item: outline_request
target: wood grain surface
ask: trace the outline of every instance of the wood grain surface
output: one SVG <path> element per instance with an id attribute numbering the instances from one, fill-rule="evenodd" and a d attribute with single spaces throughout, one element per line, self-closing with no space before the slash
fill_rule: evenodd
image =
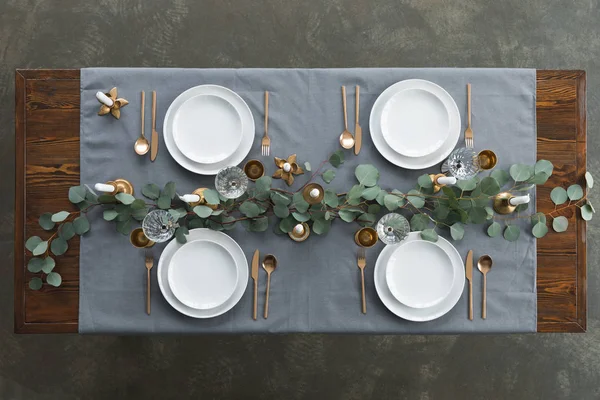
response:
<path id="1" fill-rule="evenodd" d="M 76 210 L 67 199 L 68 187 L 79 184 L 79 117 L 80 89 L 79 70 L 16 70 L 15 93 L 16 157 L 15 228 L 14 258 L 15 262 L 14 329 L 16 333 L 75 333 L 78 327 L 79 287 L 79 242 L 77 237 L 70 241 L 67 253 L 60 257 L 57 268 L 63 277 L 63 285 L 57 289 L 46 285 L 40 292 L 27 289 L 30 274 L 25 267 L 30 256 L 24 247 L 25 240 L 32 235 L 48 236 L 38 225 L 38 217 L 45 211 Z M 566 187 L 575 182 L 583 183 L 586 164 L 586 79 L 584 71 L 537 71 L 537 157 L 550 160 L 555 166 L 555 173 L 545 185 L 538 186 L 537 211 L 547 212 L 555 209 L 548 196 L 551 188 L 558 185 Z M 538 294 L 538 332 L 586 332 L 586 224 L 572 210 L 562 214 L 569 218 L 569 230 L 560 234 L 552 232 L 538 242 L 537 290 Z"/>

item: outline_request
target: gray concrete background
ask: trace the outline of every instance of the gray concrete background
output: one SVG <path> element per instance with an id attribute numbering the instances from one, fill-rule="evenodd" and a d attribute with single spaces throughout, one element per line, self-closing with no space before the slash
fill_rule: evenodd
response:
<path id="1" fill-rule="evenodd" d="M 600 167 L 595 156 L 600 146 L 596 132 L 600 123 L 598 61 L 600 57 L 600 6 L 596 0 L 512 0 L 500 1 L 474 0 L 288 1 L 278 0 L 235 1 L 229 0 L 102 0 L 92 1 L 4 0 L 0 5 L 0 129 L 0 256 L 0 399 L 133 399 L 142 398 L 387 399 L 538 399 L 595 399 L 600 397 L 600 336 L 597 304 L 600 285 L 596 269 L 600 254 L 597 246 L 588 246 L 588 333 L 583 335 L 556 334 L 491 336 L 335 336 L 312 335 L 205 337 L 144 337 L 14 336 L 13 315 L 14 68 L 67 68 L 91 66 L 266 67 L 452 66 L 584 69 L 588 71 L 588 169 L 599 177 Z M 600 232 L 595 221 L 588 228 L 589 243 L 596 243 Z M 591 197 L 599 205 L 597 191 Z"/>

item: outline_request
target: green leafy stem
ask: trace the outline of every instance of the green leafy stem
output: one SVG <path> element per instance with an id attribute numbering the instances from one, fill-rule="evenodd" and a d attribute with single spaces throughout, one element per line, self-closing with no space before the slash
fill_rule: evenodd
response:
<path id="1" fill-rule="evenodd" d="M 491 206 L 493 198 L 503 190 L 516 195 L 530 190 L 537 185 L 544 184 L 552 174 L 554 166 L 548 160 L 540 160 L 534 165 L 515 164 L 508 170 L 494 170 L 488 176 L 458 181 L 456 186 L 444 186 L 440 192 L 434 193 L 432 181 L 428 174 L 421 175 L 413 188 L 405 193 L 395 189 L 384 189 L 379 186 L 380 173 L 372 164 L 359 164 L 355 170 L 356 183 L 346 192 L 338 193 L 330 189 L 325 190 L 322 202 L 312 205 L 306 202 L 302 194 L 304 187 L 319 177 L 329 185 L 335 178 L 335 169 L 322 170 L 328 164 L 333 168 L 339 168 L 344 162 L 344 153 L 339 149 L 322 162 L 302 187 L 295 192 L 273 187 L 272 177 L 261 177 L 242 197 L 234 200 L 225 198 L 212 188 L 204 191 L 204 204 L 193 206 L 178 199 L 175 182 L 168 182 L 162 189 L 151 182 L 142 188 L 143 199 L 125 193 L 97 195 L 86 185 L 69 188 L 69 200 L 80 210 L 41 214 L 39 221 L 41 228 L 54 232 L 47 240 L 32 235 L 24 245 L 33 255 L 27 266 L 32 275 L 29 285 L 31 289 L 38 290 L 45 284 L 58 287 L 62 281 L 60 274 L 54 271 L 56 264 L 52 255 L 59 256 L 68 251 L 68 241 L 76 235 L 84 235 L 91 227 L 86 213 L 101 207 L 104 220 L 114 222 L 118 232 L 128 236 L 134 223 L 141 221 L 153 209 L 167 210 L 177 223 L 175 235 L 177 242 L 185 243 L 189 229 L 202 228 L 224 231 L 232 229 L 240 222 L 250 232 L 265 232 L 274 219 L 273 230 L 276 234 L 288 234 L 297 223 L 309 222 L 315 235 L 327 234 L 335 218 L 368 226 L 372 226 L 383 211 L 399 211 L 409 218 L 411 231 L 419 231 L 423 239 L 437 242 L 439 229 L 447 229 L 454 240 L 463 239 L 466 224 L 487 224 L 487 233 L 491 238 L 501 234 L 507 241 L 517 241 L 520 235 L 520 227 L 511 222 L 521 219 L 531 219 L 531 233 L 539 239 L 548 233 L 547 219 L 552 218 L 552 227 L 557 233 L 568 229 L 568 219 L 562 215 L 569 208 L 578 207 L 583 219 L 590 220 L 595 211 L 586 194 L 593 186 L 593 177 L 586 172 L 586 191 L 578 184 L 553 189 L 550 196 L 556 207 L 551 212 L 526 214 L 529 204 L 518 205 L 514 214 L 506 216 L 498 215 Z M 310 173 L 311 167 L 308 162 L 303 165 Z"/>

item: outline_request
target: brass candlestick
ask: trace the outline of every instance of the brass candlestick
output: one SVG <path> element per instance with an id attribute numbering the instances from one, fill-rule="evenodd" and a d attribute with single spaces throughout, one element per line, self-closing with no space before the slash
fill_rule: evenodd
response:
<path id="1" fill-rule="evenodd" d="M 119 119 L 120 117 L 120 109 L 128 104 L 127 100 L 123 98 L 118 98 L 117 89 L 118 88 L 114 87 L 107 93 L 98 92 L 96 96 L 101 105 L 98 115 L 102 116 L 110 113 L 114 118 Z"/>
<path id="2" fill-rule="evenodd" d="M 493 202 L 493 207 L 495 212 L 499 214 L 509 214 L 515 211 L 517 206 L 510 204 L 510 200 L 515 196 L 507 192 L 502 192 L 495 196 Z"/>
<path id="3" fill-rule="evenodd" d="M 132 195 L 134 194 L 134 189 L 132 184 L 127 180 L 123 178 L 119 178 L 112 181 L 107 181 L 106 183 L 107 185 L 111 185 L 116 188 L 115 189 L 110 195 L 115 195 L 118 193 L 124 193 Z"/>
<path id="4" fill-rule="evenodd" d="M 324 190 L 322 186 L 316 183 L 310 183 L 303 188 L 302 194 L 305 201 L 311 205 L 320 203 L 324 197 Z"/>
<path id="5" fill-rule="evenodd" d="M 200 205 L 205 205 L 214 210 L 218 208 L 218 204 L 208 204 L 204 196 L 204 191 L 208 189 L 206 188 L 197 188 L 191 193 L 199 196 L 199 201 L 197 202 L 189 203 L 191 207 L 194 207 Z"/>
<path id="6" fill-rule="evenodd" d="M 293 240 L 297 242 L 301 242 L 306 240 L 309 237 L 310 233 L 310 229 L 307 223 L 305 222 L 300 224 L 300 223 L 296 225 L 292 231 L 288 233 L 289 237 Z"/>
<path id="7" fill-rule="evenodd" d="M 438 183 L 438 179 L 441 177 L 446 177 L 446 175 L 444 174 L 429 174 L 429 176 L 433 184 L 433 192 L 436 193 L 440 191 L 443 186 L 447 186 L 444 184 L 440 184 Z"/>

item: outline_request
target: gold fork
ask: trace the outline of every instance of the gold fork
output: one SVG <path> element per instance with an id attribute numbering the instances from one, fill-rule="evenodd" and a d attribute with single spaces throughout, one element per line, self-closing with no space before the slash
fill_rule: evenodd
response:
<path id="1" fill-rule="evenodd" d="M 366 261 L 365 250 L 362 248 L 358 250 L 357 261 L 358 266 L 361 272 L 361 276 L 362 306 L 362 313 L 366 315 L 366 307 L 365 286 L 364 269 L 366 265 Z"/>
<path id="2" fill-rule="evenodd" d="M 473 138 L 473 132 L 471 126 L 471 83 L 467 84 L 467 94 L 468 112 L 467 110 L 468 118 L 468 125 L 465 131 L 465 144 L 467 148 L 472 148 L 474 147 Z"/>
<path id="3" fill-rule="evenodd" d="M 150 308 L 151 300 L 150 293 L 151 281 L 151 277 L 150 272 L 153 266 L 153 258 L 152 254 L 150 250 L 146 251 L 145 263 L 147 271 L 147 296 L 146 310 L 148 315 L 150 315 Z"/>
<path id="4" fill-rule="evenodd" d="M 265 130 L 262 140 L 261 146 L 261 150 L 262 156 L 269 156 L 270 152 L 270 139 L 268 136 L 268 118 L 269 96 L 269 92 L 265 90 L 265 120 L 264 124 Z"/>

